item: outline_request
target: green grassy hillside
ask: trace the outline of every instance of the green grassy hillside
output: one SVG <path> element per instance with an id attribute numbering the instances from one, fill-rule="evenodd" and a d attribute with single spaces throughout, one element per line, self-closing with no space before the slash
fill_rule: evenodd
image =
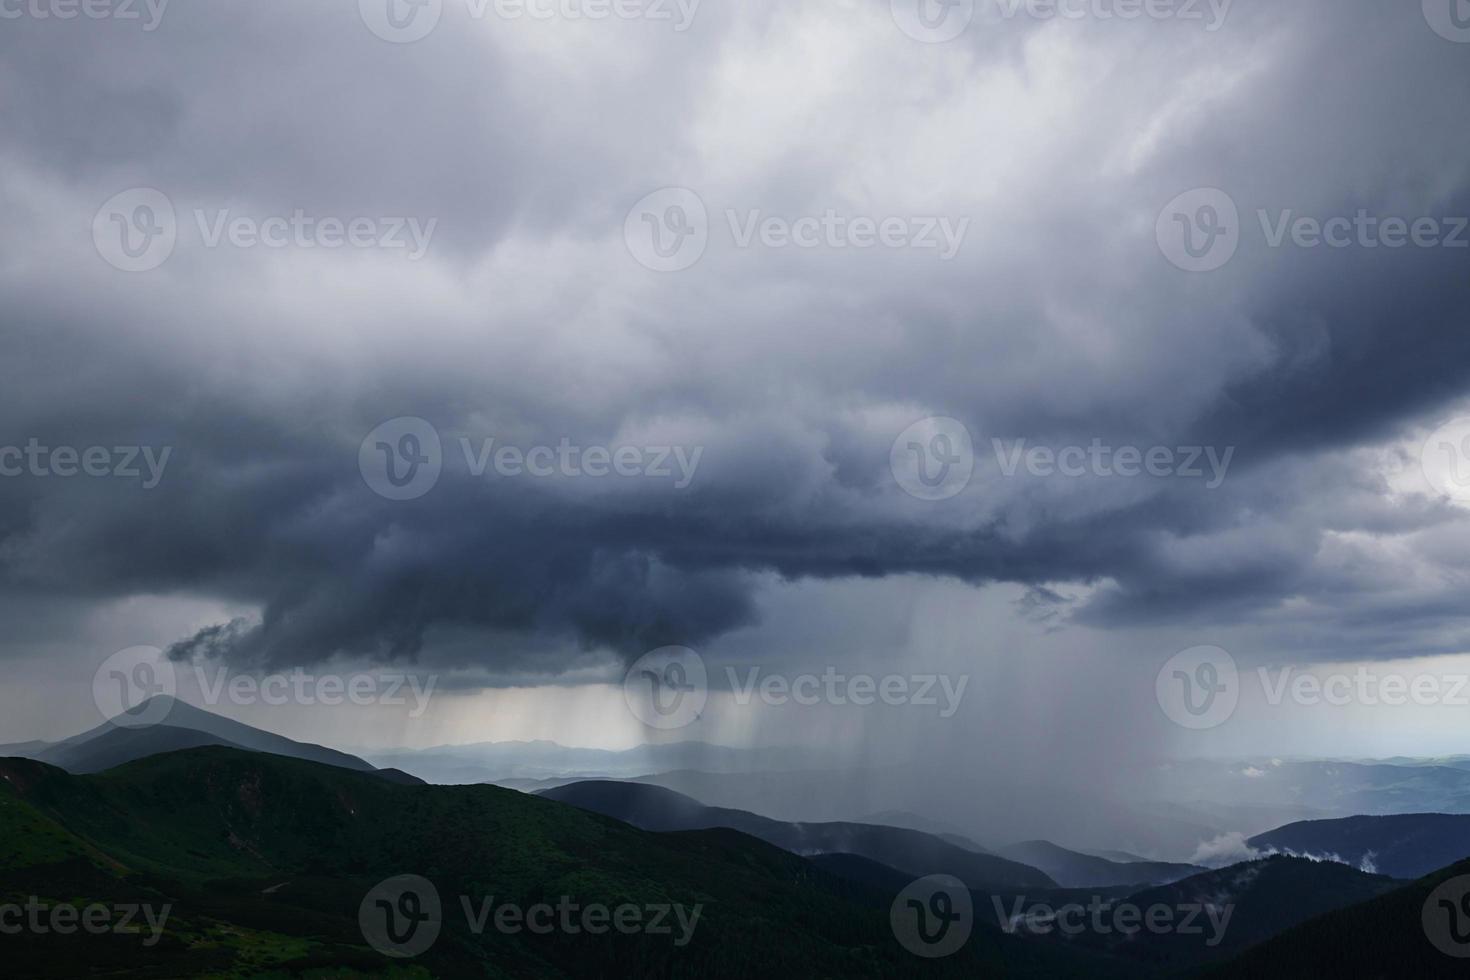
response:
<path id="1" fill-rule="evenodd" d="M 395 785 L 377 777 L 308 762 L 222 748 L 203 748 L 148 758 L 99 775 L 77 776 L 25 759 L 0 761 L 0 901 L 170 903 L 173 912 L 157 945 L 143 949 L 139 935 L 32 935 L 4 937 L 9 968 L 27 976 L 298 976 L 673 977 L 784 976 L 822 977 L 1074 975 L 1080 963 L 1073 954 L 1039 948 L 980 926 L 963 951 L 942 961 L 919 960 L 896 943 L 888 924 L 889 895 L 836 876 L 799 857 L 733 831 L 652 834 L 572 807 L 490 786 L 444 787 Z M 579 904 L 702 906 L 691 940 L 681 949 L 670 935 L 472 933 L 459 896 L 528 906 L 569 896 Z M 358 922 L 359 907 L 370 890 L 385 878 L 408 873 L 431 881 L 443 902 L 444 929 L 432 948 L 412 961 L 394 961 L 368 948 Z"/>

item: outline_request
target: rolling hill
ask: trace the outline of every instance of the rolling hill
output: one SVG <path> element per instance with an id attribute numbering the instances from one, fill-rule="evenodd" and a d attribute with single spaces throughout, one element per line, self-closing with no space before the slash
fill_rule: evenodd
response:
<path id="1" fill-rule="evenodd" d="M 1214 908 L 1221 921 L 1219 929 L 1211 928 L 1208 911 L 1197 919 L 1204 931 L 1190 934 L 1178 929 L 1158 934 L 1142 933 L 1136 941 L 1125 936 L 1087 937 L 1088 945 L 1135 958 L 1154 967 L 1170 970 L 1192 967 L 1227 956 L 1261 942 L 1312 917 L 1380 895 L 1400 884 L 1384 876 L 1366 874 L 1341 864 L 1277 856 L 1199 874 L 1183 880 L 1134 892 L 1125 901 L 1136 908 L 1164 907 L 1174 910 L 1193 907 Z"/>
<path id="2" fill-rule="evenodd" d="M 1470 943 L 1457 943 L 1449 930 L 1448 911 L 1439 905 L 1440 899 L 1452 900 L 1463 909 L 1465 888 L 1470 886 L 1470 861 L 1462 861 L 1369 900 L 1312 918 L 1266 941 L 1212 970 L 1208 975 L 1217 978 L 1291 978 L 1295 980 L 1338 980 L 1343 977 L 1369 977 L 1464 978 Z M 1437 940 L 1453 949 L 1453 955 L 1435 945 Z M 1466 926 L 1461 915 L 1460 930 Z"/>
<path id="3" fill-rule="evenodd" d="M 997 849 L 999 854 L 1043 871 L 1065 888 L 1107 887 L 1125 885 L 1161 884 L 1176 881 L 1206 870 L 1193 865 L 1139 860 L 1122 862 L 1070 850 L 1047 841 L 1028 841 Z"/>
<path id="4" fill-rule="evenodd" d="M 1355 866 L 1374 869 L 1388 876 L 1405 879 L 1418 878 L 1470 856 L 1470 815 L 1448 814 L 1403 814 L 1384 816 L 1363 816 L 1293 823 L 1249 839 L 1249 845 L 1263 851 L 1278 851 L 1317 856 L 1330 856 Z"/>
<path id="5" fill-rule="evenodd" d="M 511 781 L 561 780 L 568 781 L 592 778 L 623 778 L 672 770 L 694 768 L 710 772 L 744 772 L 785 769 L 825 764 L 822 755 L 802 748 L 733 748 L 693 740 L 641 745 L 627 750 L 607 750 L 564 746 L 550 740 L 445 745 L 428 748 L 364 753 L 375 765 L 399 768 L 437 784 L 458 784 L 489 782 L 504 785 Z"/>
<path id="6" fill-rule="evenodd" d="M 993 855 L 973 852 L 933 835 L 904 828 L 844 822 L 804 823 L 778 821 L 741 810 L 709 807 L 692 798 L 657 786 L 610 781 L 585 781 L 543 791 L 540 796 L 609 816 L 645 830 L 666 832 L 726 827 L 739 830 L 798 855 L 851 854 L 915 875 L 951 874 L 972 888 L 1052 888 L 1056 883 L 1044 873 L 1024 864 Z"/>
<path id="7" fill-rule="evenodd" d="M 979 924 L 961 952 L 942 960 L 918 960 L 899 945 L 887 923 L 893 878 L 856 884 L 752 837 L 730 830 L 653 834 L 581 809 L 491 786 L 451 787 L 397 785 L 364 773 L 271 755 L 208 747 L 150 757 L 97 775 L 77 776 L 32 760 L 0 759 L 0 900 L 167 902 L 172 913 L 157 945 L 144 949 L 135 934 L 85 936 L 25 933 L 6 937 L 6 972 L 28 976 L 182 976 L 332 975 L 542 977 L 599 976 L 1058 976 L 1119 973 L 1108 962 L 1031 943 Z M 684 946 L 650 933 L 472 930 L 470 912 L 489 895 L 497 905 L 578 904 L 699 907 L 702 914 Z M 388 960 L 367 947 L 358 914 L 376 885 L 404 873 L 423 876 L 442 900 L 442 933 L 412 962 Z"/>
<path id="8" fill-rule="evenodd" d="M 33 742 L 18 746 L 0 747 L 0 758 L 9 755 L 41 761 L 76 774 L 97 773 L 150 755 L 212 745 L 280 755 L 378 775 L 396 782 L 421 782 L 417 778 L 393 769 L 378 769 L 361 758 L 315 744 L 298 742 L 200 709 L 174 697 L 158 696 L 111 721 L 56 743 Z M 150 716 L 161 715 L 164 721 L 140 726 L 128 717 L 142 717 L 145 712 Z"/>

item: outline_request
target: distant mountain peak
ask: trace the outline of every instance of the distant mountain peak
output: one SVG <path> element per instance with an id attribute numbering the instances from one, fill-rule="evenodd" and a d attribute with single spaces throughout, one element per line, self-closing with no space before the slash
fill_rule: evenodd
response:
<path id="1" fill-rule="evenodd" d="M 22 754 L 73 773 L 99 772 L 146 757 L 185 750 L 218 747 L 295 758 L 382 776 L 397 782 L 418 783 L 422 780 L 397 770 L 380 770 L 359 757 L 320 745 L 298 741 L 220 715 L 170 695 L 160 693 L 89 730 L 55 743 L 42 743 Z"/>

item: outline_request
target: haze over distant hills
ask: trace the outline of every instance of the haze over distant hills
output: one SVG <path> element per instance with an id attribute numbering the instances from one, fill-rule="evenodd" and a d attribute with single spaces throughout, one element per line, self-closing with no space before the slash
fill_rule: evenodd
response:
<path id="1" fill-rule="evenodd" d="M 78 774 L 26 759 L 0 760 L 0 897 L 44 890 L 59 881 L 74 895 L 129 893 L 177 905 L 179 927 L 150 959 L 102 943 L 65 961 L 106 963 L 121 977 L 168 962 L 189 973 L 239 959 L 237 944 L 274 950 L 259 964 L 300 970 L 326 966 L 371 972 L 380 962 L 342 912 L 382 874 L 418 867 L 457 890 L 481 887 L 457 875 L 487 875 L 512 891 L 545 878 L 503 870 L 546 860 L 547 848 L 572 856 L 566 888 L 579 890 L 609 874 L 619 890 L 652 859 L 660 868 L 643 883 L 664 895 L 672 887 L 719 898 L 719 908 L 750 920 L 736 889 L 753 890 L 791 915 L 781 929 L 791 968 L 814 970 L 850 956 L 849 975 L 905 975 L 915 968 L 881 926 L 894 897 L 923 875 L 953 875 L 971 890 L 976 929 L 962 957 L 940 961 L 933 975 L 1170 976 L 1209 968 L 1222 976 L 1253 976 L 1264 948 L 1298 963 L 1345 922 L 1363 930 L 1364 908 L 1402 917 L 1426 889 L 1393 881 L 1470 856 L 1470 814 L 1404 814 L 1290 823 L 1243 841 L 1253 858 L 1213 870 L 1151 860 L 1115 847 L 1091 854 L 1040 839 L 986 847 L 937 818 L 906 810 L 877 811 L 869 821 L 789 821 L 703 802 L 656 784 L 659 778 L 696 780 L 729 795 L 748 785 L 784 787 L 799 778 L 820 791 L 822 774 L 781 772 L 669 773 L 628 781 L 576 780 L 531 796 L 488 786 L 434 787 L 336 750 L 297 742 L 173 701 L 165 723 L 135 728 L 107 724 L 64 741 L 0 747 L 0 754 L 45 756 Z M 608 953 L 560 936 L 546 944 L 484 943 L 447 925 L 448 936 L 424 963 L 451 974 L 492 965 L 514 971 L 549 957 L 574 973 Z M 1124 907 L 1197 910 L 1202 931 L 1060 933 L 1056 911 L 1072 905 L 1107 916 Z M 693 959 L 714 976 L 741 975 L 739 938 L 716 926 Z M 11 951 L 31 976 L 62 960 L 43 937 L 29 936 Z M 518 743 L 494 749 L 510 765 L 522 751 L 531 767 L 578 752 L 547 743 Z M 1448 766 L 1369 766 L 1385 786 L 1400 784 L 1382 769 L 1437 771 Z M 611 955 L 659 959 L 666 950 L 636 943 Z M 410 823 L 408 842 L 391 837 Z"/>
<path id="2" fill-rule="evenodd" d="M 737 748 L 696 741 L 680 741 L 639 745 L 622 751 L 565 746 L 548 740 L 444 745 L 426 749 L 364 752 L 364 756 L 380 766 L 397 768 L 438 784 L 465 784 L 483 782 L 523 785 L 541 780 L 576 779 L 643 775 L 690 768 L 719 774 L 771 770 L 784 771 L 832 764 L 822 753 L 797 747 L 767 748 Z"/>
<path id="3" fill-rule="evenodd" d="M 1181 879 L 1206 870 L 1200 867 L 1182 863 L 1152 862 L 1141 860 L 1119 860 L 1076 852 L 1047 841 L 1035 840 L 1010 845 L 997 849 L 1000 854 L 1041 869 L 1063 886 L 1077 888 L 1166 883 Z"/>
<path id="4" fill-rule="evenodd" d="M 430 781 L 452 783 L 489 782 L 533 793 L 586 778 L 632 779 L 664 787 L 716 806 L 747 810 L 790 821 L 865 821 L 913 828 L 969 841 L 1065 840 L 1074 851 L 1106 858 L 1196 864 L 1202 845 L 1232 835 L 1245 838 L 1296 822 L 1365 813 L 1470 812 L 1470 770 L 1452 760 L 1397 759 L 1392 762 L 1266 759 L 1181 761 L 1149 772 L 1134 781 L 1139 788 L 1110 796 L 1084 794 L 1043 783 L 978 797 L 898 768 L 859 769 L 812 766 L 809 755 L 785 750 L 744 750 L 699 743 L 668 743 L 619 752 L 563 747 L 547 741 L 440 747 L 422 751 L 369 754 L 375 764 L 396 766 Z"/>
<path id="5" fill-rule="evenodd" d="M 855 772 L 814 770 L 796 772 L 712 773 L 684 770 L 634 777 L 635 781 L 662 786 L 712 805 L 754 811 L 780 819 L 811 822 L 855 819 L 859 815 L 898 809 L 933 814 L 965 836 L 981 841 L 1016 841 L 1037 838 L 1064 840 L 1076 849 L 1111 848 L 1137 852 L 1150 859 L 1177 860 L 1191 856 L 1201 843 L 1238 828 L 1232 821 L 1210 817 L 1183 806 L 1100 797 L 1046 784 L 1039 778 L 1029 794 L 1020 789 L 977 796 L 915 770 L 885 769 Z M 1257 829 L 1265 830 L 1287 821 L 1267 821 Z"/>
<path id="6" fill-rule="evenodd" d="M 1250 759 L 1244 760 L 1187 760 L 1160 769 L 1155 787 L 1160 798 L 1222 812 L 1272 811 L 1276 814 L 1295 809 L 1299 818 L 1415 812 L 1470 813 L 1470 765 L 1432 760 L 1362 761 Z"/>
<path id="7" fill-rule="evenodd" d="M 667 832 L 725 827 L 745 832 L 791 852 L 803 855 L 845 853 L 867 858 L 916 876 L 949 873 L 972 887 L 1051 888 L 1057 883 L 1039 869 L 995 855 L 968 850 L 928 833 L 902 828 L 855 823 L 796 823 L 777 821 L 741 810 L 708 807 L 694 799 L 657 786 L 608 781 L 584 781 L 541 792 L 540 796 L 609 816 L 647 830 Z"/>
<path id="8" fill-rule="evenodd" d="M 666 831 L 724 826 L 744 831 L 800 855 L 850 853 L 917 875 L 941 872 L 958 875 L 974 888 L 1017 887 L 1043 888 L 1136 885 L 1170 882 L 1205 870 L 1191 865 L 1148 862 L 1119 862 L 1074 852 L 1042 840 L 991 850 L 957 835 L 931 833 L 901 826 L 904 819 L 918 819 L 898 812 L 890 822 L 781 822 L 738 809 L 708 807 L 693 798 L 653 785 L 606 781 L 582 781 L 542 791 L 540 795 L 602 813 L 649 830 Z"/>

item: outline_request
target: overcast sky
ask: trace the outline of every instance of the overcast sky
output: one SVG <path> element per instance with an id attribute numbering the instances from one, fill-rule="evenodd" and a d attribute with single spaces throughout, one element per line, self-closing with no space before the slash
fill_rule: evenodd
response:
<path id="1" fill-rule="evenodd" d="M 717 741 L 825 739 L 864 751 L 939 738 L 960 755 L 982 737 L 1046 760 L 1177 742 L 1181 751 L 1343 752 L 1453 751 L 1465 710 L 1296 712 L 1289 723 L 1227 726 L 1195 742 L 1155 704 L 1155 675 L 1180 650 L 1214 644 L 1241 667 L 1372 662 L 1387 670 L 1451 670 L 1470 640 L 1470 404 L 1470 42 L 1445 4 L 1334 0 L 1169 5 L 1128 20 L 1107 0 L 1066 4 L 1066 18 L 996 0 L 945 6 L 881 0 L 661 3 L 584 8 L 436 0 L 138 4 L 139 19 L 38 16 L 56 7 L 0 1 L 0 447 L 0 658 L 0 740 L 63 736 L 96 722 L 92 673 L 113 652 L 144 644 L 167 650 L 181 672 L 400 669 L 438 677 L 445 693 L 428 720 L 297 711 L 276 727 L 356 746 L 527 737 L 624 746 L 649 735 L 620 703 L 624 668 L 655 647 L 687 645 L 711 664 L 712 713 L 683 734 Z M 920 711 L 734 711 L 725 666 L 783 672 L 943 673 L 970 677 L 966 704 L 946 728 Z"/>

